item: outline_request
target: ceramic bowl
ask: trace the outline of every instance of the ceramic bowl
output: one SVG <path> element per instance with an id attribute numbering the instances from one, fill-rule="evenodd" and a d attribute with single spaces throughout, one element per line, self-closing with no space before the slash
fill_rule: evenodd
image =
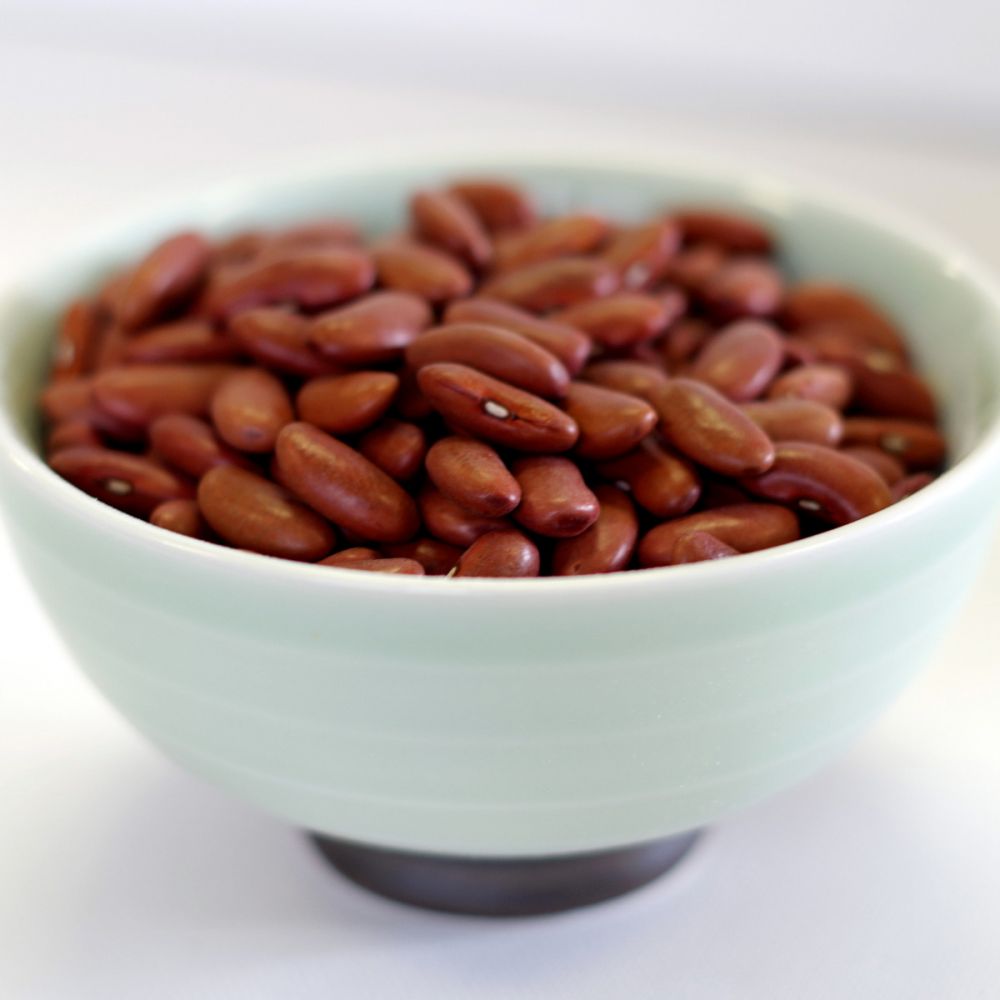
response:
<path id="1" fill-rule="evenodd" d="M 952 620 L 989 546 L 1000 482 L 1000 292 L 980 267 L 943 237 L 859 199 L 810 190 L 775 178 L 668 162 L 441 155 L 401 161 L 343 158 L 283 176 L 238 182 L 172 204 L 53 253 L 49 262 L 5 293 L 0 324 L 0 493 L 13 544 L 56 629 L 88 677 L 134 726 L 178 763 L 295 825 L 354 842 L 444 855 L 538 857 L 632 845 L 703 826 L 803 778 L 850 744 L 921 667 Z M 919 494 L 860 522 L 773 550 L 718 562 L 583 578 L 492 580 L 396 577 L 297 564 L 223 548 L 159 530 L 95 501 L 52 473 L 39 458 L 36 401 L 60 305 L 173 229 L 195 226 L 217 235 L 252 224 L 297 220 L 312 214 L 347 214 L 377 231 L 399 224 L 408 190 L 452 176 L 484 172 L 517 178 L 534 190 L 545 208 L 597 207 L 627 220 L 681 201 L 733 205 L 764 219 L 777 235 L 790 273 L 847 281 L 870 292 L 908 331 L 919 363 L 940 395 L 951 449 L 951 469 Z"/>

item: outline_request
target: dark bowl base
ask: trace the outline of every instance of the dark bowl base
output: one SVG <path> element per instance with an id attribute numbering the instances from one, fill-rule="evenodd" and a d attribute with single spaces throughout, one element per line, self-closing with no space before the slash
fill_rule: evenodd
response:
<path id="1" fill-rule="evenodd" d="M 309 835 L 325 859 L 343 876 L 374 893 L 416 907 L 452 913 L 483 916 L 524 916 L 554 913 L 601 902 L 637 889 L 669 871 L 686 855 L 702 832 L 697 830 L 629 847 L 587 853 L 525 858 L 483 858 L 413 853 L 375 847 L 316 834 Z"/>

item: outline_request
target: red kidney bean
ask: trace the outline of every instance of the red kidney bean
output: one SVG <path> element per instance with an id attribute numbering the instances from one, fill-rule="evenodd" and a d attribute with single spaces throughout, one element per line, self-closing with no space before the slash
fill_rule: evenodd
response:
<path id="1" fill-rule="evenodd" d="M 933 393 L 925 381 L 917 374 L 908 370 L 892 371 L 876 371 L 865 365 L 852 366 L 854 381 L 853 405 L 862 409 L 873 415 L 914 420 L 933 424 L 937 417 L 937 408 Z"/>
<path id="2" fill-rule="evenodd" d="M 203 420 L 182 413 L 168 413 L 159 417 L 150 424 L 148 430 L 149 440 L 155 454 L 179 471 L 195 478 L 201 478 L 207 471 L 219 465 L 233 464 L 245 468 L 251 468 L 249 461 L 243 456 L 220 441 L 212 427 Z"/>
<path id="3" fill-rule="evenodd" d="M 283 427 L 296 419 L 292 405 L 284 384 L 268 371 L 258 368 L 247 368 L 232 373 L 221 382 L 212 397 L 210 408 L 212 420 L 219 435 L 229 445 L 243 452 L 262 453 L 272 451 L 278 434 Z"/>
<path id="4" fill-rule="evenodd" d="M 587 367 L 582 374 L 583 380 L 615 391 L 637 397 L 651 402 L 657 390 L 667 382 L 667 375 L 661 369 L 644 362 L 622 359 L 595 362 Z"/>
<path id="5" fill-rule="evenodd" d="M 371 462 L 396 480 L 409 480 L 422 468 L 427 450 L 426 438 L 423 430 L 416 424 L 387 418 L 367 432 L 358 442 L 358 450 Z"/>
<path id="6" fill-rule="evenodd" d="M 336 561 L 338 557 L 334 556 L 320 562 L 321 564 L 331 566 L 338 566 L 345 569 L 401 575 L 426 575 L 423 566 L 417 561 L 406 558 L 389 558 L 355 559 Z"/>
<path id="7" fill-rule="evenodd" d="M 502 274 L 486 282 L 482 289 L 483 294 L 526 309 L 539 312 L 568 307 L 590 299 L 604 297 L 618 290 L 620 279 L 612 265 L 600 259 L 585 257 L 563 257 L 525 266 Z"/>
<path id="8" fill-rule="evenodd" d="M 722 541 L 707 531 L 692 531 L 680 536 L 674 546 L 671 563 L 675 565 L 714 560 L 740 554 L 738 550 Z"/>
<path id="9" fill-rule="evenodd" d="M 698 501 L 701 490 L 699 478 L 689 463 L 668 451 L 648 436 L 635 451 L 613 461 L 602 463 L 598 468 L 600 475 L 616 483 L 627 485 L 635 502 L 655 516 L 666 518 L 679 516 L 690 510 Z"/>
<path id="10" fill-rule="evenodd" d="M 456 256 L 475 268 L 482 269 L 491 263 L 493 255 L 493 246 L 489 236 L 473 210 L 459 196 L 443 191 L 420 191 L 411 197 L 410 210 L 416 234 L 419 238 Z"/>
<path id="11" fill-rule="evenodd" d="M 500 181 L 471 179 L 453 183 L 447 190 L 467 204 L 491 233 L 527 228 L 535 222 L 536 214 L 533 203 L 526 193 L 511 185 Z"/>
<path id="12" fill-rule="evenodd" d="M 679 228 L 669 220 L 660 220 L 655 222 L 631 228 L 623 229 L 613 235 L 602 254 L 603 259 L 613 265 L 619 275 L 621 288 L 633 291 L 641 291 L 652 287 L 664 276 L 670 261 L 677 252 L 680 241 Z"/>
<path id="13" fill-rule="evenodd" d="M 709 385 L 691 379 L 674 378 L 657 394 L 656 405 L 665 437 L 682 453 L 702 465 L 724 475 L 739 476 L 760 474 L 770 468 L 774 458 L 774 446 L 764 431 L 736 406 Z"/>
<path id="14" fill-rule="evenodd" d="M 462 548 L 431 538 L 423 538 L 410 542 L 382 546 L 383 550 L 389 557 L 413 559 L 422 565 L 427 575 L 446 575 L 452 571 L 462 553 Z"/>
<path id="15" fill-rule="evenodd" d="M 754 220 L 740 214 L 692 207 L 679 210 L 672 215 L 679 226 L 684 240 L 691 243 L 710 243 L 718 245 L 731 253 L 768 254 L 774 249 L 771 236 L 763 226 Z"/>
<path id="16" fill-rule="evenodd" d="M 399 377 L 392 372 L 369 371 L 322 377 L 308 381 L 300 390 L 296 399 L 296 406 L 300 419 L 333 434 L 349 434 L 367 429 L 377 422 L 389 408 L 399 388 Z"/>
<path id="17" fill-rule="evenodd" d="M 576 453 L 584 458 L 600 460 L 615 458 L 628 452 L 653 430 L 657 421 L 656 411 L 644 400 L 595 385 L 579 382 L 570 384 L 565 403 L 567 412 L 579 429 L 579 439 L 576 444 Z"/>
<path id="18" fill-rule="evenodd" d="M 925 472 L 919 472 L 902 478 L 891 487 L 892 504 L 913 495 L 931 483 L 935 478 L 932 474 Z"/>
<path id="19" fill-rule="evenodd" d="M 99 409 L 121 422 L 137 427 L 146 427 L 157 417 L 167 413 L 206 414 L 214 394 L 221 383 L 235 371 L 230 365 L 163 365 L 138 365 L 104 371 L 96 376 L 93 383 L 93 398 Z"/>
<path id="20" fill-rule="evenodd" d="M 163 501 L 191 497 L 191 486 L 184 480 L 146 458 L 100 447 L 77 446 L 60 450 L 49 457 L 49 464 L 54 471 L 80 489 L 99 500 L 122 511 L 144 518 Z"/>
<path id="21" fill-rule="evenodd" d="M 400 388 L 395 401 L 394 408 L 398 415 L 409 421 L 419 421 L 426 420 L 434 413 L 434 409 L 428 399 L 424 396 L 417 383 L 416 372 L 405 368 L 400 371 Z"/>
<path id="22" fill-rule="evenodd" d="M 526 338 L 558 358 L 571 376 L 576 376 L 582 369 L 591 351 L 592 345 L 590 339 L 580 331 L 564 324 L 536 317 L 530 313 L 504 303 L 487 299 L 473 298 L 456 301 L 448 306 L 444 317 L 447 324 L 466 323 L 483 323 L 509 330 Z"/>
<path id="23" fill-rule="evenodd" d="M 707 343 L 694 362 L 689 373 L 691 377 L 707 383 L 732 400 L 742 402 L 753 400 L 765 391 L 780 369 L 784 355 L 783 342 L 776 330 L 767 323 L 754 320 L 741 320 L 728 325 Z"/>
<path id="24" fill-rule="evenodd" d="M 114 322 L 103 327 L 95 345 L 93 362 L 90 366 L 92 372 L 99 373 L 123 364 L 130 337 L 123 328 Z"/>
<path id="25" fill-rule="evenodd" d="M 350 563 L 380 558 L 378 551 L 372 548 L 356 546 L 341 550 L 319 561 L 320 565 L 342 566 Z"/>
<path id="26" fill-rule="evenodd" d="M 608 348 L 622 348 L 653 339 L 662 333 L 676 316 L 676 307 L 672 308 L 670 302 L 653 295 L 637 293 L 619 293 L 592 301 L 583 302 L 557 313 L 553 318 L 557 321 L 581 329 L 595 341 Z"/>
<path id="27" fill-rule="evenodd" d="M 539 396 L 558 397 L 565 395 L 569 382 L 569 376 L 565 368 L 554 355 L 521 335 L 502 328 L 479 323 L 462 323 L 442 326 L 423 333 L 406 349 L 406 364 L 415 369 L 439 362 L 453 362 L 466 365 Z"/>
<path id="28" fill-rule="evenodd" d="M 195 538 L 205 538 L 207 533 L 205 524 L 196 501 L 192 499 L 172 499 L 158 504 L 151 512 L 149 518 L 151 524 L 182 535 Z"/>
<path id="29" fill-rule="evenodd" d="M 308 505 L 357 537 L 374 541 L 405 541 L 416 533 L 419 521 L 414 501 L 396 482 L 352 448 L 308 424 L 299 422 L 286 425 L 278 436 L 275 452 L 277 469 L 281 482 Z"/>
<path id="30" fill-rule="evenodd" d="M 767 260 L 749 257 L 735 257 L 726 262 L 707 279 L 700 289 L 701 297 L 713 314 L 724 321 L 747 317 L 770 317 L 779 310 L 784 292 L 783 280 L 777 268 Z"/>
<path id="31" fill-rule="evenodd" d="M 380 364 L 398 359 L 404 351 L 432 321 L 432 311 L 423 299 L 407 292 L 376 292 L 347 306 L 318 315 L 309 327 L 308 338 L 324 357 L 345 365 Z"/>
<path id="32" fill-rule="evenodd" d="M 426 459 L 427 472 L 432 482 L 442 494 L 468 511 L 484 517 L 497 518 L 511 512 L 521 502 L 521 487 L 494 449 L 483 442 L 461 437 L 448 437 L 438 441 L 429 449 Z"/>
<path id="33" fill-rule="evenodd" d="M 576 214 L 545 221 L 525 230 L 497 237 L 495 249 L 497 270 L 506 271 L 562 257 L 585 255 L 597 249 L 604 241 L 610 229 L 608 222 L 599 216 L 588 214 Z"/>
<path id="34" fill-rule="evenodd" d="M 452 423 L 471 434 L 519 451 L 540 452 L 565 452 L 576 443 L 579 433 L 578 425 L 569 415 L 536 396 L 463 365 L 448 363 L 438 363 L 421 368 L 417 375 L 418 385 L 433 407 Z"/>
<path id="35" fill-rule="evenodd" d="M 226 320 L 247 309 L 278 304 L 293 304 L 306 310 L 316 310 L 329 307 L 361 295 L 373 285 L 375 270 L 370 254 L 357 248 L 341 246 L 322 249 L 288 250 L 274 256 L 266 255 L 241 267 L 217 272 L 206 293 L 205 308 L 208 314 L 216 318 Z"/>
<path id="36" fill-rule="evenodd" d="M 812 351 L 817 360 L 846 367 L 852 372 L 861 366 L 874 371 L 889 372 L 903 370 L 906 365 L 905 359 L 896 353 L 874 346 L 859 335 L 854 328 L 834 322 L 827 322 L 792 332 L 787 344 L 803 346 Z"/>
<path id="37" fill-rule="evenodd" d="M 418 498 L 420 512 L 425 528 L 436 539 L 454 545 L 467 547 L 483 534 L 509 526 L 505 519 L 483 517 L 462 507 L 431 486 L 425 486 Z"/>
<path id="38" fill-rule="evenodd" d="M 660 345 L 659 353 L 668 372 L 676 373 L 700 351 L 714 332 L 714 328 L 706 320 L 695 317 L 686 317 L 679 320 L 668 329 Z"/>
<path id="39" fill-rule="evenodd" d="M 455 577 L 535 577 L 539 575 L 540 559 L 537 547 L 524 535 L 514 529 L 502 529 L 484 534 L 470 545 L 457 562 L 454 573 Z"/>
<path id="40" fill-rule="evenodd" d="M 665 522 L 655 527 L 642 538 L 639 547 L 639 562 L 644 567 L 672 565 L 676 545 L 682 536 L 695 531 L 705 532 L 741 553 L 756 551 L 791 542 L 799 538 L 799 526 L 796 516 L 788 508 L 769 504 L 740 504 L 703 511 Z"/>
<path id="41" fill-rule="evenodd" d="M 237 343 L 228 337 L 217 334 L 210 322 L 200 319 L 185 319 L 152 328 L 143 333 L 133 337 L 125 343 L 121 360 L 126 363 L 193 363 L 233 361 L 240 353 Z"/>
<path id="42" fill-rule="evenodd" d="M 667 279 L 692 295 L 699 296 L 713 277 L 727 262 L 728 256 L 724 250 L 713 244 L 698 244 L 680 250 L 669 263 L 666 273 Z"/>
<path id="43" fill-rule="evenodd" d="M 46 436 L 46 455 L 50 456 L 60 450 L 70 447 L 82 446 L 103 447 L 103 442 L 100 436 L 89 421 L 84 417 L 77 416 L 68 418 L 53 425 Z"/>
<path id="44" fill-rule="evenodd" d="M 846 454 L 821 445 L 805 442 L 779 442 L 775 449 L 775 460 L 770 470 L 759 477 L 743 480 L 743 487 L 755 495 L 782 502 L 791 503 L 825 521 L 838 525 L 845 524 L 881 510 L 891 502 L 889 491 L 882 477 L 868 466 Z"/>
<path id="45" fill-rule="evenodd" d="M 97 346 L 104 328 L 101 312 L 96 303 L 83 299 L 76 299 L 63 313 L 54 347 L 51 374 L 53 382 L 80 376 L 91 371 Z"/>
<path id="46" fill-rule="evenodd" d="M 319 219 L 289 226 L 277 231 L 264 234 L 258 249 L 266 249 L 270 251 L 293 249 L 313 249 L 347 245 L 351 246 L 361 244 L 361 235 L 357 226 L 348 220 L 340 219 Z"/>
<path id="47" fill-rule="evenodd" d="M 872 302 L 859 292 L 834 283 L 810 281 L 802 283 L 788 290 L 783 307 L 784 320 L 791 329 L 795 329 L 832 322 L 850 329 L 872 346 L 902 357 L 906 355 L 905 342 L 895 324 Z"/>
<path id="48" fill-rule="evenodd" d="M 578 467 L 569 459 L 559 456 L 533 456 L 519 459 L 513 464 L 513 471 L 521 490 L 521 501 L 514 513 L 514 520 L 527 530 L 546 537 L 563 538 L 577 536 L 596 522 L 600 510 L 597 498 L 585 484 Z"/>
<path id="49" fill-rule="evenodd" d="M 785 368 L 790 369 L 797 366 L 814 365 L 820 363 L 820 357 L 817 351 L 810 345 L 806 343 L 800 338 L 787 338 L 784 343 L 785 353 Z"/>
<path id="50" fill-rule="evenodd" d="M 228 328 L 234 339 L 257 363 L 281 373 L 310 377 L 339 372 L 341 368 L 319 353 L 310 342 L 311 326 L 306 318 L 281 307 L 261 307 L 240 312 L 230 320 Z"/>
<path id="51" fill-rule="evenodd" d="M 633 504 L 623 491 L 611 485 L 599 485 L 594 489 L 599 505 L 598 519 L 581 534 L 557 541 L 552 553 L 552 574 L 558 576 L 599 574 L 615 572 L 626 569 L 632 557 L 638 534 L 638 521 Z"/>
<path id="52" fill-rule="evenodd" d="M 791 398 L 745 403 L 741 409 L 775 441 L 803 441 L 835 447 L 843 435 L 843 422 L 839 413 L 826 405 L 809 400 Z"/>
<path id="53" fill-rule="evenodd" d="M 853 390 L 853 381 L 848 371 L 838 365 L 816 363 L 802 365 L 780 375 L 775 379 L 767 393 L 769 399 L 803 399 L 823 404 L 838 410 L 843 409 L 850 400 Z"/>
<path id="54" fill-rule="evenodd" d="M 402 241 L 385 242 L 374 251 L 374 257 L 380 283 L 385 287 L 419 296 L 432 303 L 443 302 L 469 294 L 473 286 L 472 276 L 458 260 L 442 251 L 419 244 Z"/>
<path id="55" fill-rule="evenodd" d="M 81 418 L 87 415 L 92 405 L 94 378 L 86 376 L 74 376 L 51 383 L 44 388 L 39 396 L 39 405 L 46 419 L 51 422 L 59 422 L 74 418 Z"/>
<path id="56" fill-rule="evenodd" d="M 933 426 L 913 421 L 883 418 L 850 417 L 845 420 L 843 444 L 848 445 L 866 445 L 880 448 L 903 463 L 907 469 L 915 471 L 933 470 L 940 466 L 946 457 L 947 445 L 942 435 Z"/>
<path id="57" fill-rule="evenodd" d="M 208 471 L 198 485 L 198 505 L 204 517 L 213 530 L 234 546 L 263 554 L 302 561 L 314 562 L 323 557 L 335 544 L 335 535 L 329 524 L 315 512 L 293 498 L 286 489 L 256 474 L 232 465 L 220 465 Z"/>
<path id="58" fill-rule="evenodd" d="M 155 247 L 123 281 L 117 297 L 116 310 L 117 319 L 126 329 L 135 330 L 145 326 L 191 300 L 201 287 L 206 277 L 210 258 L 210 246 L 203 237 L 195 233 L 182 233 L 165 240 Z"/>
<path id="59" fill-rule="evenodd" d="M 887 484 L 891 487 L 906 476 L 906 471 L 902 463 L 878 447 L 858 445 L 841 448 L 843 452 L 867 465 L 879 474 Z"/>

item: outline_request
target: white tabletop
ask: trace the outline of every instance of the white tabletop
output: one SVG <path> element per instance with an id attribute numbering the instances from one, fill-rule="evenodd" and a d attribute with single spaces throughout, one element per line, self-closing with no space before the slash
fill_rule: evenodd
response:
<path id="1" fill-rule="evenodd" d="M 178 770 L 147 747 L 80 677 L 39 609 L 0 534 L 0 997 L 22 1000 L 345 998 L 588 1000 L 610 997 L 773 1000 L 970 1000 L 1000 996 L 1000 656 L 1000 543 L 960 620 L 918 681 L 846 757 L 803 785 L 720 825 L 674 875 L 623 900 L 558 917 L 500 922 L 427 915 L 370 897 L 329 872 L 297 833 Z M 269 79 L 233 67 L 208 69 L 63 51 L 53 79 L 54 54 L 25 44 L 0 49 L 0 84 L 13 99 L 1 105 L 0 275 L 102 215 L 177 186 L 224 176 L 228 169 L 310 155 L 325 139 L 315 123 L 335 117 L 338 142 L 467 132 L 470 123 L 527 139 L 558 136 L 657 146 L 689 146 L 824 174 L 921 211 L 1000 266 L 1000 156 L 947 144 L 934 136 L 895 142 L 854 129 L 774 131 L 727 119 L 698 121 L 680 114 L 606 115 L 447 93 L 382 90 L 285 75 Z"/>

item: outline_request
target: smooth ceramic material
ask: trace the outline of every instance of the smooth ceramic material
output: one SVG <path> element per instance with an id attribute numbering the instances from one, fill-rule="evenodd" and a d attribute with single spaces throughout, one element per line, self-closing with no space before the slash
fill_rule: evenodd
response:
<path id="1" fill-rule="evenodd" d="M 936 236 L 854 200 L 813 194 L 773 179 L 709 173 L 668 163 L 608 164 L 442 156 L 417 166 L 340 161 L 279 180 L 238 184 L 185 201 L 85 242 L 13 289 L 3 306 L 0 345 L 0 491 L 14 545 L 51 618 L 88 676 L 133 724 L 174 759 L 286 820 L 326 834 L 398 848 L 470 855 L 535 855 L 591 850 L 641 841 L 704 825 L 807 775 L 846 746 L 916 672 L 953 617 L 988 547 L 1000 484 L 1000 294 L 976 266 Z M 342 213 L 386 229 L 398 223 L 408 190 L 456 174 L 486 171 L 519 177 L 538 192 L 546 208 L 601 207 L 627 218 L 688 200 L 742 205 L 774 226 L 793 272 L 842 279 L 868 289 L 908 328 L 921 362 L 943 399 L 956 467 L 917 496 L 863 521 L 780 549 L 726 561 L 600 577 L 508 581 L 394 577 L 294 564 L 225 549 L 158 530 L 92 500 L 52 474 L 37 457 L 35 403 L 57 306 L 173 228 L 194 225 L 219 233 L 255 222 L 290 221 L 314 213 Z"/>

